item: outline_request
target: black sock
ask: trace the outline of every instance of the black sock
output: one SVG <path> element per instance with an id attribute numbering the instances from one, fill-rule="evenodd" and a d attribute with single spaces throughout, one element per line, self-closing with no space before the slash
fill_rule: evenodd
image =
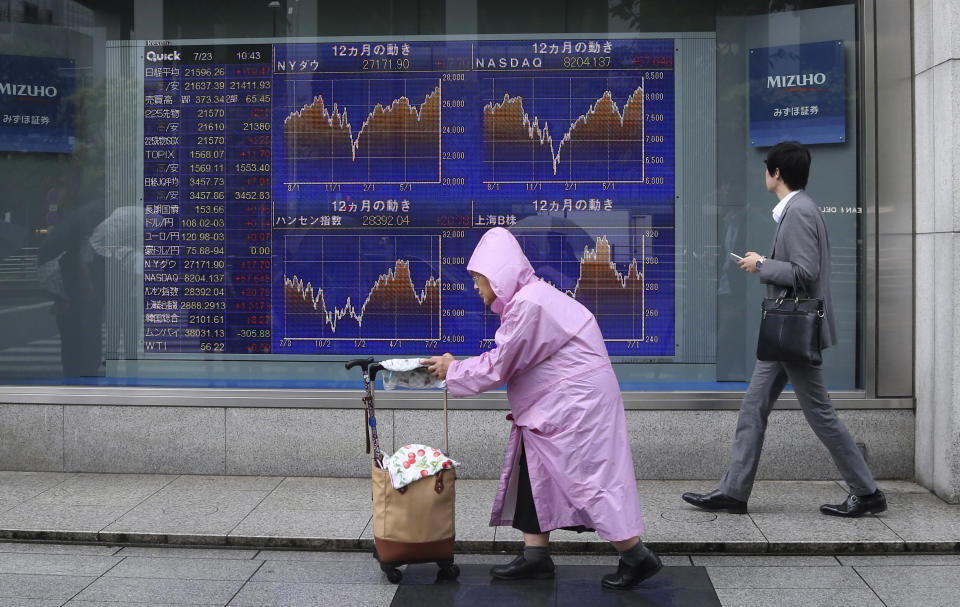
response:
<path id="1" fill-rule="evenodd" d="M 549 551 L 548 547 L 532 546 L 525 545 L 524 547 L 523 556 L 525 560 L 532 562 L 540 561 L 549 558 Z"/>
<path id="2" fill-rule="evenodd" d="M 631 548 L 625 551 L 619 553 L 621 560 L 628 565 L 633 566 L 638 566 L 643 561 L 646 556 L 648 549 L 644 546 L 642 542 L 639 542 Z"/>

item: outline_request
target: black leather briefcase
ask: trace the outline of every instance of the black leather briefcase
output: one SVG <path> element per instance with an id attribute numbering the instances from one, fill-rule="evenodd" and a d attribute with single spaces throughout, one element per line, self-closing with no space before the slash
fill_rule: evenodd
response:
<path id="1" fill-rule="evenodd" d="M 757 359 L 765 361 L 776 361 L 815 364 L 821 364 L 821 326 L 824 316 L 824 303 L 822 298 L 805 299 L 795 298 L 765 298 L 762 303 L 762 314 L 757 349 Z"/>

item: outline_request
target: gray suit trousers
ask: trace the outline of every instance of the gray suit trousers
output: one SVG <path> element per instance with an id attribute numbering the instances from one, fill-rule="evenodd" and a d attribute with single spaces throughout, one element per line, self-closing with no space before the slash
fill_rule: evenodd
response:
<path id="1" fill-rule="evenodd" d="M 823 380 L 821 366 L 765 361 L 757 361 L 751 381 L 740 409 L 730 464 L 719 488 L 722 493 L 739 500 L 747 501 L 751 493 L 762 447 L 769 414 L 788 381 L 792 385 L 808 423 L 829 452 L 852 493 L 860 496 L 872 494 L 878 487 L 861 453 L 842 421 L 838 418 Z"/>

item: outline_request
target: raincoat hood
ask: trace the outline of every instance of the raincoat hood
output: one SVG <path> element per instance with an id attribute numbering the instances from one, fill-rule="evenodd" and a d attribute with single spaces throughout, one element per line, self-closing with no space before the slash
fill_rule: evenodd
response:
<path id="1" fill-rule="evenodd" d="M 496 227 L 487 231 L 480 239 L 467 265 L 468 271 L 480 273 L 487 278 L 497 299 L 490 306 L 493 312 L 500 315 L 511 302 L 514 296 L 521 288 L 538 280 L 530 263 L 516 239 L 507 229 Z"/>

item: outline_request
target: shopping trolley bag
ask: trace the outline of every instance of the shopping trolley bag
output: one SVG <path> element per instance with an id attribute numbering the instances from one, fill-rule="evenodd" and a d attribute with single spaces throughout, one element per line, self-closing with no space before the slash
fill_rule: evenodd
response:
<path id="1" fill-rule="evenodd" d="M 455 579 L 459 576 L 459 567 L 454 564 L 455 518 L 455 487 L 456 473 L 453 461 L 446 457 L 448 448 L 447 409 L 447 391 L 443 391 L 444 451 L 423 445 L 406 445 L 385 461 L 380 447 L 375 410 L 375 382 L 377 374 L 386 368 L 371 357 L 347 362 L 346 369 L 361 366 L 365 388 L 364 401 L 368 453 L 372 452 L 373 513 L 375 556 L 390 582 L 397 583 L 402 577 L 399 566 L 413 563 L 436 562 L 439 568 L 438 578 Z M 420 474 L 403 475 L 402 471 L 412 467 Z M 393 477 L 388 467 L 392 461 L 396 473 Z"/>

